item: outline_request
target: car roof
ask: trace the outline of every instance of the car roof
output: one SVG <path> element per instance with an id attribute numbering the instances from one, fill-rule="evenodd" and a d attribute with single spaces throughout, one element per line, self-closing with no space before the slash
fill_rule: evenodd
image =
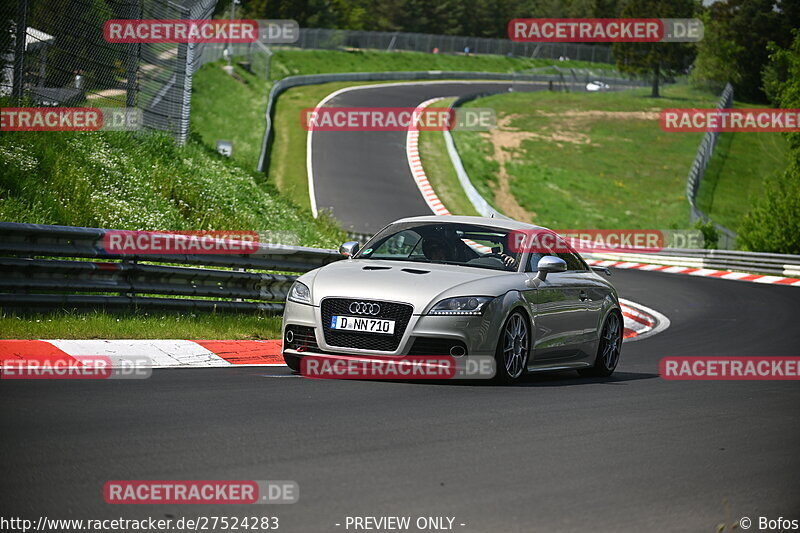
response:
<path id="1" fill-rule="evenodd" d="M 441 223 L 453 223 L 472 224 L 492 227 L 507 230 L 518 230 L 547 229 L 541 226 L 525 223 L 510 219 L 504 218 L 496 218 L 473 216 L 435 215 L 408 217 L 395 221 L 394 223 L 424 222 Z"/>

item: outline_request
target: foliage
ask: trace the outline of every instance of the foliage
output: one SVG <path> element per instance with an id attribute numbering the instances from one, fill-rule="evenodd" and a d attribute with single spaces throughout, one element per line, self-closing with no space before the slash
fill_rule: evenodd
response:
<path id="1" fill-rule="evenodd" d="M 751 210 L 745 217 L 739 228 L 737 244 L 740 249 L 776 253 L 800 254 L 800 157 L 796 149 L 794 153 L 795 158 L 783 175 L 768 178 L 765 185 L 765 195 Z"/>
<path id="2" fill-rule="evenodd" d="M 791 146 L 789 166 L 782 175 L 769 177 L 765 183 L 765 194 L 762 200 L 756 203 L 743 221 L 739 229 L 738 246 L 744 249 L 780 253 L 800 254 L 800 134 L 796 132 L 786 134 Z M 764 87 L 775 104 L 787 109 L 800 109 L 800 31 L 797 31 L 792 46 L 785 49 L 771 47 L 771 60 L 764 73 Z"/>
<path id="3" fill-rule="evenodd" d="M 690 75 L 690 81 L 694 86 L 705 88 L 716 94 L 720 93 L 728 82 L 737 85 L 743 78 L 735 60 L 737 56 L 743 53 L 744 46 L 736 41 L 732 28 L 712 20 L 710 12 L 704 12 L 699 17 L 704 23 L 704 38 L 697 45 L 697 56 Z"/>
<path id="4" fill-rule="evenodd" d="M 659 97 L 659 84 L 666 79 L 686 71 L 694 58 L 695 48 L 691 43 L 633 43 L 617 42 L 612 47 L 618 70 L 640 75 L 648 74 L 652 75 L 652 97 Z M 692 18 L 697 10 L 697 5 L 694 0 L 671 0 L 667 3 L 660 0 L 630 0 L 622 10 L 621 16 L 625 18 Z"/>
<path id="5" fill-rule="evenodd" d="M 296 19 L 301 27 L 310 27 L 381 31 L 392 31 L 499 38 L 507 38 L 507 22 L 514 18 L 559 17 L 585 18 L 590 17 L 616 17 L 619 11 L 620 0 L 499 0 L 492 2 L 476 0 L 310 0 L 301 2 L 296 0 L 250 0 L 244 5 L 246 15 L 251 18 Z M 220 6 L 228 6 L 229 2 L 220 2 Z"/>
<path id="6" fill-rule="evenodd" d="M 712 221 L 705 221 L 699 220 L 695 222 L 694 228 L 701 232 L 703 239 L 703 244 L 705 249 L 716 249 L 717 247 L 720 235 Z"/>
<path id="7" fill-rule="evenodd" d="M 329 247 L 339 243 L 344 235 L 327 220 L 313 219 L 307 210 L 300 209 L 268 186 L 259 184 L 254 173 L 243 170 L 225 158 L 203 147 L 193 139 L 184 147 L 176 146 L 172 138 L 163 134 L 136 134 L 128 132 L 4 132 L 0 139 L 0 219 L 22 222 L 138 230 L 284 230 L 297 234 L 299 242 L 304 245 Z"/>
<path id="8" fill-rule="evenodd" d="M 698 45 L 698 57 L 692 77 L 696 84 L 706 82 L 714 86 L 723 86 L 726 81 L 733 81 L 738 99 L 751 102 L 765 102 L 765 97 L 762 88 L 762 70 L 769 60 L 769 43 L 774 42 L 785 48 L 791 41 L 791 28 L 800 27 L 800 3 L 795 0 L 727 0 L 713 3 L 705 9 L 705 37 Z"/>

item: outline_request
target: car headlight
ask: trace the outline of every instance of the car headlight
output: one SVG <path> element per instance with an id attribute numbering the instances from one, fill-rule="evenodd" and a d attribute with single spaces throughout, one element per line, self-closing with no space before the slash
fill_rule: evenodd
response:
<path id="1" fill-rule="evenodd" d="M 485 296 L 471 296 L 467 297 L 459 297 L 444 299 L 435 304 L 427 314 L 431 315 L 482 315 L 486 307 L 494 298 Z"/>
<path id="2" fill-rule="evenodd" d="M 307 304 L 311 304 L 311 295 L 309 287 L 299 281 L 295 281 L 290 290 L 288 298 L 289 300 L 294 302 Z"/>

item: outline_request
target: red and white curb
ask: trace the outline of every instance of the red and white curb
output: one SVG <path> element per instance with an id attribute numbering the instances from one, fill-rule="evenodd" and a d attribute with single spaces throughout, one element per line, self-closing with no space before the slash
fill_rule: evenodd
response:
<path id="1" fill-rule="evenodd" d="M 424 199 L 434 214 L 438 216 L 452 215 L 438 197 L 428 179 L 421 162 L 421 158 L 419 152 L 419 136 L 420 132 L 416 127 L 416 122 L 410 126 L 407 132 L 406 147 L 406 153 L 409 166 L 413 177 Z M 418 105 L 413 112 L 415 116 L 420 116 L 423 109 L 428 106 L 434 103 L 445 99 L 445 97 L 438 97 L 424 101 Z M 467 244 L 475 249 L 484 253 L 492 252 L 490 248 L 472 241 L 464 240 Z"/>
<path id="2" fill-rule="evenodd" d="M 415 181 L 424 199 L 435 215 L 449 215 L 451 214 L 438 197 L 429 182 L 422 165 L 419 150 L 419 135 L 420 133 L 415 124 L 407 130 L 406 149 L 406 153 L 409 166 Z M 443 100 L 443 97 L 437 97 L 423 102 L 416 107 L 414 111 L 415 116 L 420 114 L 424 108 L 436 102 Z"/>
<path id="3" fill-rule="evenodd" d="M 639 340 L 652 336 L 665 330 L 669 327 L 670 323 L 669 319 L 661 313 L 655 310 L 637 303 L 621 298 L 619 299 L 621 310 L 623 315 L 624 331 L 624 340 L 629 341 Z"/>
<path id="4" fill-rule="evenodd" d="M 115 360 L 138 356 L 147 356 L 152 362 L 152 368 L 185 367 L 275 366 L 284 366 L 280 340 L 250 341 L 200 340 L 196 341 L 184 340 L 0 340 L 0 362 L 11 359 L 36 359 L 44 361 L 71 360 L 81 356 L 108 356 L 113 365 Z"/>
<path id="5" fill-rule="evenodd" d="M 743 281 L 766 284 L 774 284 L 788 286 L 800 286 L 800 279 L 777 276 L 753 274 L 721 270 L 664 265 L 634 262 L 617 261 L 609 260 L 587 260 L 588 265 L 609 267 L 625 269 L 631 269 L 697 276 L 739 281 Z"/>
<path id="6" fill-rule="evenodd" d="M 106 356 L 113 362 L 137 356 L 147 356 L 152 362 L 152 368 L 182 368 L 256 366 L 285 366 L 281 353 L 281 340 L 252 341 L 218 340 L 6 340 L 0 340 L 0 366 L 5 360 L 22 359 L 33 359 L 50 362 L 61 361 L 76 361 L 83 356 Z M 626 300 L 620 300 L 624 321 L 624 337 L 626 341 L 641 339 L 664 330 L 669 326 L 669 320 L 659 312 Z"/>

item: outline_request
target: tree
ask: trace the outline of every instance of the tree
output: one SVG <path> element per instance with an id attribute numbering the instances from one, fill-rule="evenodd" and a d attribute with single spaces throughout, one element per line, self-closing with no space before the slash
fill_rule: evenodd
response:
<path id="1" fill-rule="evenodd" d="M 712 3 L 704 12 L 705 37 L 698 45 L 698 56 L 691 80 L 696 84 L 707 84 L 713 87 L 720 87 L 729 81 L 734 85 L 738 99 L 753 102 L 765 102 L 765 96 L 762 90 L 762 70 L 768 61 L 770 52 L 768 46 L 771 41 L 782 47 L 788 47 L 791 42 L 791 30 L 800 26 L 800 3 L 795 0 L 729 0 Z"/>
<path id="2" fill-rule="evenodd" d="M 740 248 L 748 250 L 778 253 L 800 254 L 800 132 L 785 133 L 789 140 L 791 148 L 789 153 L 790 163 L 786 171 L 781 175 L 768 178 L 765 183 L 765 194 L 754 205 L 744 218 L 739 228 L 737 243 Z M 800 31 L 796 31 L 792 47 L 783 50 L 772 43 L 769 48 L 771 52 L 769 64 L 764 71 L 764 87 L 774 104 L 785 109 L 800 109 Z"/>
<path id="3" fill-rule="evenodd" d="M 692 43 L 657 43 L 615 43 L 612 47 L 618 69 L 622 72 L 640 75 L 651 75 L 652 83 L 651 97 L 659 97 L 659 83 L 665 79 L 686 71 L 694 58 L 695 48 Z M 698 4 L 693 0 L 671 0 L 667 2 L 660 0 L 632 0 L 622 8 L 621 17 L 626 18 L 693 18 L 698 9 Z"/>
<path id="4" fill-rule="evenodd" d="M 704 37 L 697 45 L 697 56 L 690 77 L 692 85 L 709 89 L 715 93 L 720 93 L 728 82 L 736 86 L 741 82 L 742 75 L 735 59 L 743 53 L 743 46 L 736 41 L 736 37 L 730 27 L 712 19 L 710 12 L 706 11 L 699 17 L 704 23 Z"/>

